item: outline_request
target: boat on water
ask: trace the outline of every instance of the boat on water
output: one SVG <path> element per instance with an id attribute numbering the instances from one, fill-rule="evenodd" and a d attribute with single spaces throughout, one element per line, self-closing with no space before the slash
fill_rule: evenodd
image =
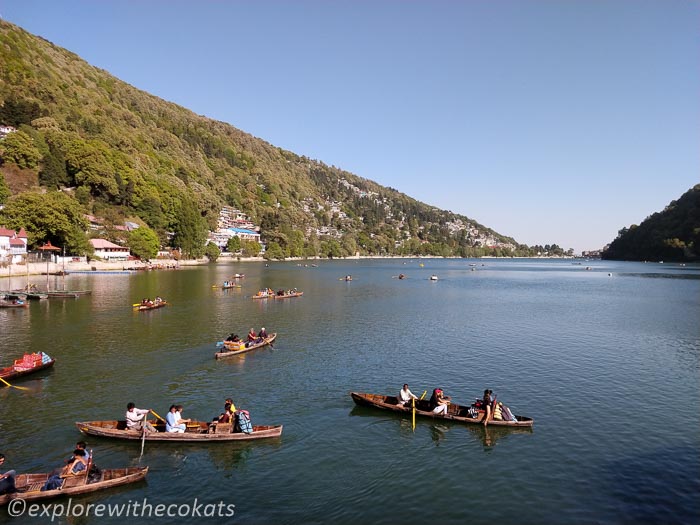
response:
<path id="1" fill-rule="evenodd" d="M 216 359 L 221 359 L 238 355 L 269 345 L 276 339 L 277 333 L 272 333 L 266 338 L 258 343 L 246 343 L 242 341 L 238 342 L 228 341 L 221 341 L 216 343 L 220 349 L 214 354 Z"/>
<path id="2" fill-rule="evenodd" d="M 438 276 L 434 274 L 430 276 L 430 280 L 432 281 L 436 281 L 438 280 Z"/>
<path id="3" fill-rule="evenodd" d="M 20 377 L 49 368 L 55 363 L 55 360 L 43 352 L 24 354 L 22 358 L 16 359 L 12 365 L 4 368 L 0 369 L 0 378 L 6 380 L 14 379 Z M 0 386 L 4 385 L 0 381 Z"/>
<path id="4" fill-rule="evenodd" d="M 85 474 L 67 477 L 63 479 L 61 487 L 53 490 L 42 491 L 41 489 L 53 473 L 20 474 L 15 477 L 15 484 L 17 492 L 0 496 L 0 506 L 5 505 L 15 499 L 30 500 L 48 499 L 59 496 L 83 494 L 137 482 L 144 479 L 148 471 L 148 467 L 129 467 L 114 469 L 101 469 L 98 476 L 93 478 Z"/>
<path id="5" fill-rule="evenodd" d="M 162 300 L 160 301 L 154 302 L 146 304 L 138 304 L 133 307 L 139 311 L 144 311 L 156 309 L 161 308 L 167 306 L 167 301 Z"/>
<path id="6" fill-rule="evenodd" d="M 211 442 L 251 440 L 269 438 L 275 438 L 281 436 L 283 425 L 253 425 L 252 433 L 234 432 L 232 423 L 218 423 L 214 425 L 209 422 L 201 421 L 194 421 L 187 424 L 187 429 L 184 433 L 172 432 L 165 432 L 165 423 L 158 421 L 150 421 L 158 432 L 146 432 L 145 441 L 182 442 Z M 145 438 L 140 430 L 127 429 L 125 420 L 111 420 L 109 421 L 97 421 L 75 422 L 76 426 L 83 434 L 102 437 L 139 441 Z"/>
<path id="7" fill-rule="evenodd" d="M 454 403 L 449 403 L 447 415 L 438 415 L 432 412 L 429 400 L 416 400 L 416 415 L 435 419 L 453 421 L 470 425 L 482 424 L 485 416 L 484 410 L 477 410 L 470 406 L 461 405 Z M 401 413 L 411 417 L 413 407 L 400 405 L 397 397 L 387 395 L 351 392 L 351 396 L 356 404 Z M 533 427 L 534 421 L 531 417 L 515 415 L 517 421 L 509 421 L 490 419 L 487 426 L 510 427 Z M 476 413 L 478 417 L 472 417 L 471 413 Z"/>
<path id="8" fill-rule="evenodd" d="M 298 297 L 302 297 L 304 292 L 298 291 L 290 291 L 282 294 L 278 293 L 274 295 L 275 300 L 276 299 L 282 299 Z"/>
<path id="9" fill-rule="evenodd" d="M 26 308 L 29 306 L 26 298 L 19 295 L 13 294 L 9 294 L 0 296 L 0 308 Z"/>

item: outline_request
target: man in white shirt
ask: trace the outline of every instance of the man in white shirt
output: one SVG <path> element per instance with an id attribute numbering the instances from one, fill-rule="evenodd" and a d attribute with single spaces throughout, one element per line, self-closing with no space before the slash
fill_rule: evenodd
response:
<path id="1" fill-rule="evenodd" d="M 416 395 L 415 395 L 409 390 L 408 384 L 404 384 L 399 396 L 399 404 L 403 406 L 411 406 L 411 399 L 418 399 Z"/>
<path id="2" fill-rule="evenodd" d="M 127 429 L 139 430 L 140 431 L 144 429 L 148 432 L 158 432 L 147 420 L 147 415 L 150 411 L 150 409 L 140 409 L 136 408 L 134 403 L 130 402 L 127 406 L 127 410 L 125 416 Z"/>

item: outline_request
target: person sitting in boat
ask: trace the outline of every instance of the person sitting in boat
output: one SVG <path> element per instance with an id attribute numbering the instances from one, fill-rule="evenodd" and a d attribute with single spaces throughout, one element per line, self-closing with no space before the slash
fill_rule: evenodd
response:
<path id="1" fill-rule="evenodd" d="M 84 449 L 76 448 L 73 452 L 73 461 L 68 464 L 64 469 L 62 475 L 64 477 L 72 475 L 78 475 L 86 471 L 87 467 L 88 459 L 88 452 Z"/>
<path id="2" fill-rule="evenodd" d="M 149 302 L 149 299 L 147 298 L 143 298 L 141 304 L 143 306 L 148 306 Z"/>
<path id="3" fill-rule="evenodd" d="M 399 395 L 399 404 L 403 406 L 411 405 L 411 399 L 418 399 L 418 397 L 411 392 L 408 386 L 408 384 L 404 384 L 402 389 Z"/>
<path id="4" fill-rule="evenodd" d="M 485 412 L 483 422 L 484 426 L 488 426 L 488 421 L 492 418 L 493 406 L 496 400 L 497 396 L 493 394 L 492 390 L 488 389 L 485 389 L 483 397 L 483 405 Z"/>
<path id="5" fill-rule="evenodd" d="M 159 296 L 158 295 L 155 299 L 155 304 L 161 304 L 159 303 L 163 302 L 162 298 Z"/>
<path id="6" fill-rule="evenodd" d="M 247 336 L 247 341 L 250 342 L 255 342 L 257 339 L 257 335 L 254 329 L 255 328 L 251 328 Z"/>
<path id="7" fill-rule="evenodd" d="M 178 406 L 174 404 L 170 406 L 167 416 L 166 414 L 166 432 L 171 433 L 184 433 L 186 430 L 186 424 L 181 422 L 178 418 L 179 414 L 177 410 Z"/>
<path id="8" fill-rule="evenodd" d="M 11 494 L 16 492 L 15 481 L 16 472 L 14 470 L 10 470 L 0 475 L 0 495 L 7 494 Z M 0 466 L 4 465 L 5 459 L 5 455 L 0 453 Z"/>
<path id="9" fill-rule="evenodd" d="M 267 338 L 268 336 L 267 331 L 266 333 L 265 327 L 262 327 L 259 333 L 258 334 L 258 339 L 263 340 Z"/>
<path id="10" fill-rule="evenodd" d="M 147 414 L 152 410 L 148 409 L 142 409 L 136 408 L 134 403 L 130 402 L 127 406 L 127 410 L 125 416 L 127 429 L 150 432 L 158 432 L 147 420 Z"/>
<path id="11" fill-rule="evenodd" d="M 430 406 L 433 413 L 441 415 L 446 415 L 448 410 L 449 400 L 450 400 L 449 396 L 445 396 L 443 390 L 438 388 L 434 390 L 430 400 Z"/>
<path id="12" fill-rule="evenodd" d="M 84 441 L 78 441 L 76 444 L 75 449 L 80 449 L 84 451 L 85 451 L 85 458 L 86 462 L 90 460 L 91 456 L 89 451 L 87 449 L 87 443 Z M 68 464 L 73 462 L 75 458 L 75 454 L 74 453 L 67 459 L 66 459 L 65 463 Z"/>
<path id="13" fill-rule="evenodd" d="M 224 408 L 224 412 L 221 413 L 217 420 L 217 422 L 222 423 L 230 423 L 232 420 L 232 413 L 231 408 L 232 404 L 228 402 L 226 402 Z"/>
<path id="14" fill-rule="evenodd" d="M 237 334 L 233 333 L 231 333 L 226 339 L 226 341 L 233 342 L 239 342 L 240 340 L 239 336 Z"/>

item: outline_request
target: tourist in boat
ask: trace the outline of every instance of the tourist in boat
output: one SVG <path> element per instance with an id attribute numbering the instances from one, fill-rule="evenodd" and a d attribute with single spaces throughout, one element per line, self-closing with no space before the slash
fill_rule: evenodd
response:
<path id="1" fill-rule="evenodd" d="M 134 403 L 130 402 L 127 406 L 127 410 L 125 416 L 127 429 L 137 430 L 139 431 L 144 430 L 147 432 L 158 432 L 147 420 L 147 414 L 152 410 L 148 409 L 142 409 L 136 408 Z"/>
<path id="2" fill-rule="evenodd" d="M 183 419 L 182 416 L 182 412 L 184 408 L 182 405 L 177 405 L 176 409 L 177 409 L 175 416 L 176 418 L 176 423 L 179 424 L 184 424 L 192 422 L 192 420 L 190 419 Z"/>
<path id="3" fill-rule="evenodd" d="M 83 472 L 87 469 L 88 457 L 88 452 L 84 449 L 76 448 L 73 452 L 74 460 L 64 467 L 63 476 L 73 475 L 77 475 Z"/>
<path id="4" fill-rule="evenodd" d="M 409 388 L 408 384 L 404 384 L 399 396 L 399 404 L 403 406 L 410 405 L 411 399 L 418 399 L 418 397 L 411 392 Z"/>
<path id="5" fill-rule="evenodd" d="M 0 475 L 0 495 L 6 494 L 10 494 L 16 492 L 15 482 L 15 478 L 16 474 L 15 470 L 10 470 Z M 4 465 L 5 459 L 5 455 L 0 453 L 0 466 Z"/>
<path id="6" fill-rule="evenodd" d="M 228 402 L 226 402 L 224 408 L 224 412 L 221 413 L 217 421 L 220 423 L 231 423 L 233 415 L 232 416 L 231 408 L 232 404 Z"/>
<path id="7" fill-rule="evenodd" d="M 259 333 L 258 334 L 258 338 L 263 340 L 267 338 L 268 336 L 267 331 L 266 333 L 265 327 L 262 327 Z"/>
<path id="8" fill-rule="evenodd" d="M 80 449 L 84 451 L 85 451 L 85 461 L 89 461 L 91 457 L 90 453 L 87 449 L 87 443 L 84 441 L 78 441 L 76 444 L 75 449 Z M 65 463 L 68 464 L 73 462 L 75 458 L 75 454 L 74 453 L 67 459 L 66 459 Z"/>
<path id="9" fill-rule="evenodd" d="M 447 414 L 450 397 L 449 396 L 445 396 L 443 390 L 438 388 L 434 390 L 430 400 L 430 406 L 433 413 L 443 416 Z"/>
<path id="10" fill-rule="evenodd" d="M 497 395 L 491 395 L 494 393 L 489 389 L 485 389 L 483 397 L 483 404 L 485 412 L 483 422 L 484 426 L 488 426 L 488 421 L 492 418 L 493 406 L 496 400 Z"/>
<path id="11" fill-rule="evenodd" d="M 180 423 L 177 416 L 178 416 L 177 405 L 172 404 L 170 407 L 167 415 L 166 416 L 166 432 L 171 433 L 184 433 L 186 430 L 186 423 Z"/>
<path id="12" fill-rule="evenodd" d="M 254 329 L 255 328 L 251 328 L 247 336 L 247 341 L 250 342 L 255 342 L 257 339 L 257 335 Z"/>
<path id="13" fill-rule="evenodd" d="M 233 333 L 231 333 L 226 339 L 226 341 L 233 342 L 239 342 L 240 340 L 239 336 L 237 334 Z"/>
<path id="14" fill-rule="evenodd" d="M 155 304 L 161 304 L 159 303 L 163 302 L 162 298 L 159 296 L 158 295 L 155 299 Z"/>

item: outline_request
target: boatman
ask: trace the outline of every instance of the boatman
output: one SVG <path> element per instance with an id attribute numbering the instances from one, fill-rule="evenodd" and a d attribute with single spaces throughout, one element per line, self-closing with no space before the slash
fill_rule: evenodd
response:
<path id="1" fill-rule="evenodd" d="M 146 432 L 158 432 L 147 420 L 147 414 L 152 410 L 148 409 L 140 409 L 136 408 L 134 403 L 130 402 L 127 406 L 127 410 L 125 416 L 127 429 L 131 429 L 140 431 L 145 429 Z"/>
<path id="2" fill-rule="evenodd" d="M 408 384 L 404 384 L 399 396 L 399 405 L 405 406 L 410 403 L 411 399 L 418 399 L 418 397 L 411 392 L 409 388 Z"/>

